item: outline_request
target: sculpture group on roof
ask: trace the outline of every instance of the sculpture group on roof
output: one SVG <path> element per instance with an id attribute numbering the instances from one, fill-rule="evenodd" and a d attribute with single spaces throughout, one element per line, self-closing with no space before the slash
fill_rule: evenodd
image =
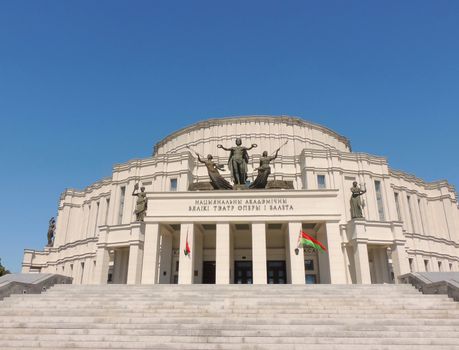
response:
<path id="1" fill-rule="evenodd" d="M 226 148 L 219 143 L 216 147 L 229 152 L 228 167 L 234 185 L 231 185 L 219 172 L 225 170 L 224 166 L 213 161 L 213 157 L 210 153 L 205 160 L 200 154 L 195 151 L 198 161 L 206 166 L 212 187 L 217 190 L 241 189 L 245 188 L 256 189 L 262 189 L 266 188 L 268 182 L 268 178 L 271 172 L 270 162 L 277 158 L 279 151 L 287 142 L 277 149 L 273 155 L 269 156 L 267 151 L 264 151 L 260 159 L 259 167 L 255 169 L 257 175 L 255 179 L 252 183 L 248 183 L 248 166 L 249 158 L 248 151 L 259 146 L 253 144 L 249 147 L 242 146 L 242 142 L 241 138 L 236 138 L 236 146 Z M 187 146 L 191 151 L 191 148 Z"/>

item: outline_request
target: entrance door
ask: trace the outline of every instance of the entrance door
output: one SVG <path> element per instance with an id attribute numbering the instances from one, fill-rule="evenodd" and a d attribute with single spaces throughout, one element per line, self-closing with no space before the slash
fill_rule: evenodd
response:
<path id="1" fill-rule="evenodd" d="M 234 283 L 237 284 L 252 284 L 252 261 L 235 261 L 235 270 L 234 268 L 235 274 Z"/>
<path id="2" fill-rule="evenodd" d="M 216 280 L 216 262 L 214 261 L 204 261 L 203 264 L 203 272 L 202 283 L 205 284 L 215 284 Z"/>
<path id="3" fill-rule="evenodd" d="M 285 284 L 286 282 L 286 265 L 285 261 L 267 261 L 267 283 L 270 284 Z"/>
<path id="4" fill-rule="evenodd" d="M 319 281 L 318 260 L 316 255 L 309 254 L 305 254 L 305 258 L 304 262 L 305 266 L 305 283 L 308 284 L 316 284 L 320 283 Z"/>

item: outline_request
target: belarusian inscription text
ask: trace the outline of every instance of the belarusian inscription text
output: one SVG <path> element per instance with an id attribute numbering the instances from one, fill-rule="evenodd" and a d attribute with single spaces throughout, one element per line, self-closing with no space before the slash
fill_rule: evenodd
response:
<path id="1" fill-rule="evenodd" d="M 195 199 L 193 205 L 189 205 L 188 211 L 193 212 L 231 212 L 238 211 L 242 212 L 255 211 L 292 211 L 294 208 L 287 198 L 260 198 L 258 199 Z"/>

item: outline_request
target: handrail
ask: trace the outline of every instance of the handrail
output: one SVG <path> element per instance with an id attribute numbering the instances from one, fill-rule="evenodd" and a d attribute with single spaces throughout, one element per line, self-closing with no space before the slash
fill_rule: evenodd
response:
<path id="1" fill-rule="evenodd" d="M 0 300 L 4 299 L 12 294 L 39 294 L 46 291 L 49 288 L 56 284 L 71 284 L 73 279 L 71 277 L 55 274 L 40 274 L 31 273 L 27 274 L 16 274 L 4 276 L 0 281 Z"/>
<path id="2" fill-rule="evenodd" d="M 433 282 L 424 276 L 420 274 L 414 273 L 410 273 L 399 276 L 400 283 L 411 284 L 418 290 L 424 294 L 446 294 L 455 301 L 459 301 L 459 282 L 453 279 L 446 280 L 442 280 Z"/>

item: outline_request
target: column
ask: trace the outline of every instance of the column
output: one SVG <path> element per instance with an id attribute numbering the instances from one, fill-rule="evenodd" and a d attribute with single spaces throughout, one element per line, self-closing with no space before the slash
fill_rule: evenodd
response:
<path id="1" fill-rule="evenodd" d="M 445 215 L 446 225 L 448 234 L 447 239 L 452 240 L 454 240 L 453 241 L 457 239 L 456 235 L 457 235 L 454 221 L 452 209 L 456 210 L 455 206 L 456 205 L 451 202 L 450 198 L 445 198 L 442 200 L 443 204 L 443 208 Z"/>
<path id="2" fill-rule="evenodd" d="M 91 276 L 92 276 L 94 272 L 93 265 L 93 259 L 91 258 L 86 258 L 84 262 L 85 262 L 84 275 L 83 280 L 83 284 L 90 284 L 91 282 Z"/>
<path id="3" fill-rule="evenodd" d="M 405 274 L 410 273 L 409 263 L 408 261 L 408 257 L 405 250 L 405 244 L 403 243 L 397 242 L 391 247 L 392 251 L 391 255 L 394 274 L 394 283 L 400 283 L 398 277 Z"/>
<path id="4" fill-rule="evenodd" d="M 192 284 L 194 277 L 194 258 L 195 254 L 194 249 L 195 248 L 194 241 L 194 223 L 188 223 L 184 224 L 181 224 L 180 235 L 179 261 L 179 277 L 178 284 Z M 184 253 L 186 246 L 186 240 L 188 243 L 191 253 L 187 257 Z"/>
<path id="5" fill-rule="evenodd" d="M 81 284 L 81 272 L 82 274 L 81 265 L 81 261 L 77 260 L 76 259 L 73 263 L 73 267 L 74 275 L 73 274 L 74 279 L 73 284 Z"/>
<path id="6" fill-rule="evenodd" d="M 229 223 L 217 223 L 216 226 L 216 284 L 230 284 L 230 271 L 231 267 L 230 252 L 230 227 Z"/>
<path id="7" fill-rule="evenodd" d="M 373 220 L 380 221 L 376 200 L 376 195 L 375 190 L 374 179 L 370 175 L 364 174 L 363 177 L 365 186 L 364 186 L 367 191 L 362 197 L 365 202 L 365 206 L 363 209 L 364 215 L 366 220 Z"/>
<path id="8" fill-rule="evenodd" d="M 99 247 L 97 251 L 96 259 L 96 263 L 94 275 L 94 283 L 97 284 L 107 284 L 109 265 L 109 250 L 104 247 Z"/>
<path id="9" fill-rule="evenodd" d="M 129 247 L 121 247 L 123 248 L 118 248 L 114 250 L 113 274 L 112 279 L 114 284 L 127 284 L 127 275 L 129 260 Z"/>
<path id="10" fill-rule="evenodd" d="M 430 261 L 430 271 L 433 272 L 440 272 L 439 268 L 438 267 L 438 260 L 435 256 L 431 256 L 429 259 Z"/>
<path id="11" fill-rule="evenodd" d="M 125 184 L 125 196 L 124 200 L 123 217 L 122 224 L 127 224 L 132 222 L 135 221 L 135 217 L 134 210 L 137 197 L 132 196 L 132 191 L 133 193 L 135 181 L 132 180 Z"/>
<path id="12" fill-rule="evenodd" d="M 303 249 L 301 248 L 297 250 L 298 254 L 297 255 L 295 251 L 298 246 L 298 238 L 302 227 L 301 222 L 288 222 L 288 246 L 290 262 L 290 268 L 291 284 L 305 284 L 304 254 Z"/>
<path id="13" fill-rule="evenodd" d="M 159 272 L 160 270 L 159 281 L 160 284 L 170 284 L 171 282 L 172 255 L 172 249 L 173 237 L 172 233 L 168 232 L 163 232 L 161 235 L 160 255 Z"/>
<path id="14" fill-rule="evenodd" d="M 64 244 L 65 242 L 65 237 L 68 226 L 70 208 L 69 206 L 64 204 L 64 208 L 59 211 L 56 221 L 56 226 L 54 242 L 54 247 L 59 247 L 59 246 Z"/>
<path id="15" fill-rule="evenodd" d="M 370 272 L 368 255 L 367 242 L 365 241 L 355 240 L 354 245 L 354 259 L 356 274 L 356 280 L 357 284 L 371 284 L 371 277 Z"/>
<path id="16" fill-rule="evenodd" d="M 89 220 L 90 207 L 89 204 L 83 204 L 82 207 L 82 211 L 81 216 L 82 214 L 82 220 L 80 226 L 79 240 L 82 240 L 87 238 L 87 232 Z"/>
<path id="17" fill-rule="evenodd" d="M 416 253 L 415 258 L 414 256 L 415 260 L 416 268 L 414 272 L 421 272 L 425 271 L 424 261 L 423 256 L 420 255 Z M 395 275 L 395 271 L 394 269 L 394 273 Z M 394 260 L 393 257 L 392 260 Z"/>
<path id="18" fill-rule="evenodd" d="M 388 268 L 387 249 L 386 247 L 382 247 L 380 248 L 375 248 L 374 251 L 374 262 L 376 274 L 376 277 L 377 283 L 390 283 L 391 281 L 389 270 Z"/>
<path id="19" fill-rule="evenodd" d="M 129 252 L 128 272 L 127 277 L 127 284 L 140 284 L 141 280 L 142 265 L 143 255 L 143 248 L 138 244 L 130 245 Z"/>
<path id="20" fill-rule="evenodd" d="M 147 223 L 145 229 L 144 251 L 142 269 L 142 276 L 141 280 L 142 284 L 154 284 L 158 283 L 158 268 L 159 260 L 160 242 L 159 223 Z"/>
<path id="21" fill-rule="evenodd" d="M 266 223 L 252 223 L 252 260 L 253 280 L 253 284 L 267 284 L 267 272 L 266 249 Z"/>
<path id="22" fill-rule="evenodd" d="M 204 232 L 202 231 L 200 226 L 197 226 L 194 231 L 194 250 L 193 265 L 194 267 L 193 284 L 202 284 L 203 266 L 203 248 Z"/>
<path id="23" fill-rule="evenodd" d="M 325 234 L 326 241 L 318 234 L 319 241 L 325 244 L 328 251 L 328 262 L 330 275 L 330 279 L 329 283 L 334 284 L 347 284 L 346 275 L 346 268 L 344 264 L 344 259 L 343 248 L 341 244 L 342 241 L 340 231 L 339 222 L 326 222 L 325 225 L 326 236 Z M 324 257 L 320 260 L 324 260 L 325 256 L 324 253 L 319 253 L 319 258 Z M 368 264 L 368 257 L 367 262 Z"/>

